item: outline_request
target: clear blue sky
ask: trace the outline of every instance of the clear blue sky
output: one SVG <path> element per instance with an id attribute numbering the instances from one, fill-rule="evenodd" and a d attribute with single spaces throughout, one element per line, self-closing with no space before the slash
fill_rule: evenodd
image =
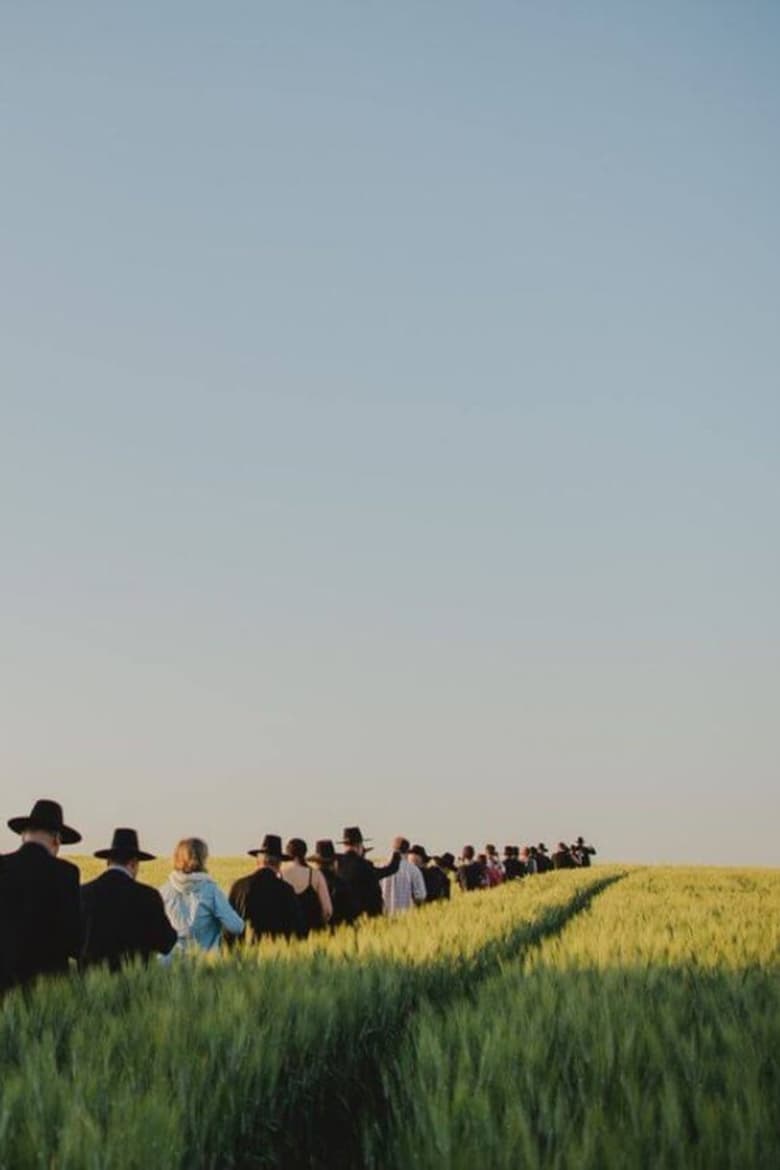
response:
<path id="1" fill-rule="evenodd" d="M 775 3 L 375 3 L 5 2 L 2 16 L 1 421 L 0 849 L 15 844 L 3 824 L 42 795 L 58 796 L 93 850 L 124 822 L 161 852 L 183 834 L 205 835 L 217 853 L 244 850 L 266 831 L 324 837 L 357 822 L 379 842 L 402 831 L 435 849 L 587 835 L 608 858 L 778 864 L 779 546 L 780 10 Z"/>

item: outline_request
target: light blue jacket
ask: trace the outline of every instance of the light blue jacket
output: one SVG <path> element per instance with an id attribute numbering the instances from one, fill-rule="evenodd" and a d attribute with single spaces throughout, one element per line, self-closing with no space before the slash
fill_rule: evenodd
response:
<path id="1" fill-rule="evenodd" d="M 244 922 L 232 907 L 224 893 L 211 876 L 204 872 L 187 874 L 174 870 L 160 890 L 167 915 L 178 935 L 177 949 L 198 948 L 209 951 L 218 947 L 223 929 L 232 934 L 243 933 Z"/>

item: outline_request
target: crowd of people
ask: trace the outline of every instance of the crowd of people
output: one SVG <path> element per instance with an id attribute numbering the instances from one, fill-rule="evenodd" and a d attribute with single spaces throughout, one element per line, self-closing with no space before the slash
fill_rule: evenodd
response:
<path id="1" fill-rule="evenodd" d="M 178 951 L 212 951 L 244 939 L 307 937 L 310 932 L 358 922 L 361 916 L 399 915 L 423 903 L 449 899 L 454 882 L 465 892 L 489 888 L 551 870 L 590 866 L 595 849 L 580 836 L 572 846 L 562 841 L 551 855 L 545 845 L 505 846 L 502 857 L 491 843 L 480 853 L 471 844 L 463 847 L 459 860 L 450 852 L 429 856 L 424 846 L 397 836 L 386 864 L 374 864 L 367 856 L 372 847 L 357 825 L 345 828 L 340 840 L 320 839 L 310 854 L 305 840 L 266 834 L 260 846 L 247 851 L 255 860 L 255 869 L 235 882 L 227 896 L 208 873 L 208 845 L 199 838 L 183 838 L 174 849 L 172 872 L 159 890 L 138 880 L 140 864 L 155 857 L 141 848 L 136 829 L 116 828 L 110 845 L 93 853 L 107 865 L 100 877 L 81 885 L 79 867 L 58 857 L 60 846 L 79 843 L 81 834 L 65 823 L 62 807 L 56 800 L 38 800 L 29 815 L 10 818 L 7 826 L 22 838 L 19 850 L 0 856 L 0 991 L 27 983 L 38 976 L 68 972 L 73 960 L 82 971 L 97 965 L 115 970 L 131 959 L 170 961 Z"/>

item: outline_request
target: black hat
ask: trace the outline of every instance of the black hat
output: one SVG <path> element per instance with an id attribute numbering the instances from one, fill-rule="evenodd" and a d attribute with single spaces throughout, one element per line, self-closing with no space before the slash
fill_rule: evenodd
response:
<path id="1" fill-rule="evenodd" d="M 537 850 L 542 853 L 547 853 L 548 851 L 546 845 L 543 843 L 539 843 L 537 846 Z"/>
<path id="2" fill-rule="evenodd" d="M 424 846 L 419 844 L 413 844 L 408 851 L 410 854 L 414 854 L 420 856 L 424 863 L 428 863 L 430 859 Z"/>
<path id="3" fill-rule="evenodd" d="M 64 824 L 62 806 L 53 800 L 41 799 L 36 801 L 29 816 L 15 817 L 8 820 L 7 825 L 13 832 L 20 834 L 29 829 L 38 829 L 50 832 L 57 833 L 63 845 L 75 844 L 81 840 L 81 834 L 74 829 Z"/>
<path id="4" fill-rule="evenodd" d="M 154 855 L 139 849 L 137 830 L 130 828 L 115 828 L 113 835 L 111 847 L 95 851 L 93 855 L 97 858 L 109 860 L 122 858 L 127 860 L 136 859 L 140 861 L 147 861 L 156 859 Z"/>
<path id="5" fill-rule="evenodd" d="M 256 849 L 247 850 L 249 854 L 254 856 L 259 855 L 269 855 L 284 860 L 290 860 L 289 855 L 285 854 L 282 849 L 282 843 L 280 835 L 266 834 L 260 847 Z"/>
<path id="6" fill-rule="evenodd" d="M 455 870 L 455 857 L 451 852 L 447 851 L 441 855 L 440 860 L 442 866 L 447 869 L 451 870 Z"/>
<path id="7" fill-rule="evenodd" d="M 363 844 L 372 839 L 364 839 L 361 831 L 358 826 L 344 827 L 341 844 L 354 846 Z"/>
<path id="8" fill-rule="evenodd" d="M 316 840 L 314 853 L 306 860 L 321 862 L 328 862 L 335 861 L 337 857 L 332 839 L 322 839 L 317 841 Z"/>

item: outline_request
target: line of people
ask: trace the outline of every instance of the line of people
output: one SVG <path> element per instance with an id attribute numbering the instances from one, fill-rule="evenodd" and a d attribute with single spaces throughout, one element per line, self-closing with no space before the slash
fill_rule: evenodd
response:
<path id="1" fill-rule="evenodd" d="M 155 954 L 167 962 L 177 951 L 196 950 L 210 951 L 244 938 L 252 942 L 264 937 L 304 937 L 311 931 L 355 923 L 362 916 L 396 915 L 424 902 L 449 899 L 453 874 L 463 890 L 483 888 L 543 870 L 531 862 L 547 853 L 543 845 L 522 850 L 508 845 L 502 862 L 491 845 L 480 855 L 467 845 L 458 866 L 452 853 L 430 857 L 424 847 L 397 836 L 388 862 L 377 866 L 367 858 L 372 846 L 357 826 L 345 827 L 338 852 L 332 839 L 319 839 L 311 855 L 303 838 L 291 838 L 283 848 L 281 837 L 268 833 L 259 847 L 247 851 L 255 860 L 255 870 L 235 882 L 227 897 L 208 872 L 208 847 L 200 838 L 184 838 L 175 848 L 172 871 L 160 891 L 138 880 L 139 866 L 155 857 L 141 848 L 136 829 L 116 828 L 110 845 L 93 853 L 107 864 L 101 876 L 81 886 L 78 867 L 58 857 L 60 846 L 79 843 L 82 835 L 66 824 L 60 803 L 39 799 L 28 816 L 10 818 L 7 825 L 23 839 L 18 851 L 0 856 L 0 991 L 32 980 L 35 976 L 67 972 L 73 959 L 82 971 L 99 964 L 115 971 L 130 958 L 147 962 Z M 573 865 L 588 865 L 594 850 L 580 839 L 570 851 Z"/>

